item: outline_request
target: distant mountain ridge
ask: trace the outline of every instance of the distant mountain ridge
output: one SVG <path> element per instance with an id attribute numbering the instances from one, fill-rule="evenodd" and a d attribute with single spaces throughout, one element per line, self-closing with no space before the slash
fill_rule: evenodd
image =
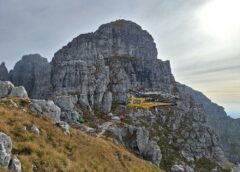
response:
<path id="1" fill-rule="evenodd" d="M 206 110 L 207 123 L 218 135 L 223 146 L 224 151 L 226 156 L 233 162 L 238 163 L 240 160 L 240 136 L 239 138 L 240 130 L 240 119 L 234 119 L 228 116 L 224 110 L 224 108 L 214 103 L 203 94 L 201 92 L 194 90 L 191 88 L 185 85 L 178 83 L 177 86 L 179 90 L 185 94 L 187 94 L 193 98 L 198 103 L 203 105 L 205 112 Z"/>

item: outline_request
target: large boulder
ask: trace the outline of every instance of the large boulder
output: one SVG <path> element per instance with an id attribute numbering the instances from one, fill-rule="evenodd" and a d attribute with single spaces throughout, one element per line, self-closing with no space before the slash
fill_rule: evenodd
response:
<path id="1" fill-rule="evenodd" d="M 22 169 L 20 160 L 15 156 L 14 156 L 11 161 L 9 168 L 11 169 L 15 172 L 22 172 Z"/>
<path id="2" fill-rule="evenodd" d="M 83 121 L 82 117 L 83 115 L 82 111 L 78 108 L 76 108 L 76 104 L 78 103 L 78 97 L 76 96 L 58 96 L 54 98 L 54 102 L 57 106 L 61 108 L 61 120 L 65 121 L 66 122 L 72 123 L 76 122 L 78 123 Z"/>
<path id="3" fill-rule="evenodd" d="M 27 99 L 28 99 L 28 95 L 27 92 L 23 86 L 18 86 L 20 87 L 13 87 L 9 96 L 22 98 Z"/>
<path id="4" fill-rule="evenodd" d="M 56 123 L 60 122 L 61 109 L 57 106 L 56 106 L 52 100 L 32 100 L 32 103 L 30 105 L 30 109 L 34 112 L 40 115 L 46 115 L 48 116 Z"/>
<path id="5" fill-rule="evenodd" d="M 72 96 L 68 95 L 70 96 L 64 95 L 66 96 L 58 96 L 54 98 L 54 103 L 61 108 L 62 111 L 72 111 L 75 107 L 75 105 L 78 101 L 78 97 L 76 96 Z"/>
<path id="6" fill-rule="evenodd" d="M 0 66 L 0 81 L 8 81 L 9 80 L 9 76 L 8 71 L 6 67 L 4 62 L 2 62 Z"/>
<path id="7" fill-rule="evenodd" d="M 11 157 L 12 143 L 11 138 L 4 133 L 0 132 L 0 167 L 7 168 L 9 164 Z"/>
<path id="8" fill-rule="evenodd" d="M 0 98 L 7 97 L 11 92 L 14 87 L 14 86 L 11 82 L 7 81 L 0 81 Z"/>
<path id="9" fill-rule="evenodd" d="M 51 67 L 46 58 L 41 57 L 39 54 L 29 54 L 31 55 L 27 55 L 23 56 L 21 60 L 17 62 L 12 71 L 10 71 L 10 76 L 11 80 L 15 86 L 24 86 L 28 93 L 29 97 L 34 98 L 40 99 L 45 98 L 50 95 L 51 86 L 50 82 L 51 72 Z"/>

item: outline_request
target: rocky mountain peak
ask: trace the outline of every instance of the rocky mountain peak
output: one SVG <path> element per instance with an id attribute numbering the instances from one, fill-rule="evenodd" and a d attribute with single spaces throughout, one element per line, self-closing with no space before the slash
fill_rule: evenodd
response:
<path id="1" fill-rule="evenodd" d="M 61 49 L 56 53 L 53 59 L 53 63 L 58 63 L 59 61 L 72 60 L 72 59 L 94 61 L 100 57 L 108 58 L 109 57 L 116 56 L 133 57 L 149 59 L 157 59 L 157 50 L 156 45 L 151 35 L 147 31 L 143 30 L 140 26 L 133 22 L 125 20 L 118 20 L 116 21 L 101 25 L 98 30 L 93 33 L 82 34 L 75 38 L 69 43 Z"/>
<path id="2" fill-rule="evenodd" d="M 101 25 L 98 30 L 94 33 L 99 39 L 104 41 L 103 42 L 99 42 L 99 46 L 101 47 L 105 47 L 104 49 L 108 47 L 112 47 L 111 48 L 107 54 L 107 52 L 103 52 L 104 57 L 115 56 L 141 57 L 143 58 L 150 59 L 156 59 L 157 57 L 157 52 L 156 45 L 152 37 L 148 32 L 144 30 L 137 24 L 131 21 L 123 20 L 117 20 L 115 21 Z M 106 38 L 108 39 L 103 39 Z"/>
<path id="3" fill-rule="evenodd" d="M 39 98 L 46 94 L 49 86 L 50 78 L 50 73 L 51 69 L 50 65 L 47 60 L 47 59 L 38 54 L 31 54 L 27 55 L 24 55 L 21 60 L 17 62 L 13 69 L 10 73 L 10 78 L 14 85 L 19 86 L 23 85 L 26 89 L 31 98 L 35 98 L 35 97 Z M 46 91 L 42 91 L 43 87 L 45 87 L 44 90 Z"/>
<path id="4" fill-rule="evenodd" d="M 4 62 L 2 62 L 0 66 L 0 80 L 4 81 L 9 80 L 8 70 L 7 69 Z"/>
<path id="5" fill-rule="evenodd" d="M 111 33 L 114 29 L 115 32 L 123 32 L 125 31 L 130 32 L 128 31 L 132 32 L 134 31 L 137 32 L 141 32 L 143 31 L 140 25 L 137 24 L 131 21 L 126 20 L 122 19 L 121 19 L 119 20 L 118 20 L 108 23 L 102 25 L 98 28 L 97 32 L 102 32 L 106 31 L 104 32 L 110 31 Z"/>
<path id="6" fill-rule="evenodd" d="M 22 62 L 36 63 L 38 62 L 42 63 L 40 62 L 47 62 L 47 59 L 43 57 L 39 54 L 35 53 L 37 54 L 32 54 L 24 55 L 22 58 Z"/>

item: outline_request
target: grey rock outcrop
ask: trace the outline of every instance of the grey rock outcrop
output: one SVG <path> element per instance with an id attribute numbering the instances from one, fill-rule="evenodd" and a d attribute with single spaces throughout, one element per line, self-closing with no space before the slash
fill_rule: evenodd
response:
<path id="1" fill-rule="evenodd" d="M 111 111 L 112 103 L 112 93 L 110 91 L 106 91 L 103 96 L 102 106 L 103 112 L 107 114 L 108 113 Z"/>
<path id="2" fill-rule="evenodd" d="M 61 108 L 61 120 L 71 123 L 78 122 L 76 123 L 81 123 L 83 120 L 83 114 L 81 110 L 75 106 L 78 102 L 78 97 L 76 96 L 58 96 L 54 98 L 54 102 L 57 106 Z"/>
<path id="3" fill-rule="evenodd" d="M 172 93 L 175 89 L 175 80 L 172 74 L 169 61 L 162 61 L 158 59 L 152 59 L 150 60 L 146 58 L 142 58 L 120 57 L 113 57 L 105 59 L 106 63 L 109 67 L 110 71 L 110 87 L 113 94 L 113 100 L 122 103 L 126 103 L 129 93 L 132 94 L 131 90 L 136 91 L 152 91 L 157 90 L 162 91 L 168 93 Z"/>
<path id="4" fill-rule="evenodd" d="M 185 172 L 184 167 L 181 165 L 175 165 L 171 167 L 171 172 Z"/>
<path id="5" fill-rule="evenodd" d="M 29 54 L 31 55 L 27 55 L 23 56 L 21 60 L 17 62 L 12 71 L 10 71 L 10 78 L 12 82 L 15 86 L 24 86 L 27 91 L 28 95 L 32 98 L 36 98 L 40 99 L 45 98 L 50 95 L 51 86 L 50 82 L 51 72 L 51 67 L 46 58 L 41 57 L 39 54 Z"/>
<path id="6" fill-rule="evenodd" d="M 48 116 L 56 123 L 60 122 L 61 109 L 57 106 L 56 106 L 52 100 L 32 100 L 32 103 L 30 105 L 30 109 L 34 112 L 40 115 L 46 115 Z"/>
<path id="7" fill-rule="evenodd" d="M 209 172 L 224 172 L 226 170 L 224 170 L 220 167 L 216 167 Z"/>
<path id="8" fill-rule="evenodd" d="M 9 81 L 9 74 L 4 62 L 2 62 L 0 66 L 0 81 Z"/>
<path id="9" fill-rule="evenodd" d="M 104 93 L 106 91 L 109 80 L 109 72 L 108 67 L 104 66 L 104 61 L 97 55 L 93 61 L 86 59 L 86 61 L 80 60 L 76 60 L 57 62 L 53 60 L 52 65 L 52 83 L 53 87 L 54 95 L 62 95 L 66 94 L 77 95 L 79 98 L 79 102 L 83 105 L 89 105 L 99 107 L 101 106 Z"/>
<path id="10" fill-rule="evenodd" d="M 12 143 L 11 138 L 4 133 L 0 132 L 0 167 L 7 168 L 9 164 L 11 157 Z"/>
<path id="11" fill-rule="evenodd" d="M 36 125 L 32 125 L 30 129 L 32 133 L 39 135 L 40 134 L 40 130 L 39 129 Z"/>
<path id="12" fill-rule="evenodd" d="M 126 126 L 128 127 L 120 128 L 110 127 L 109 126 L 108 131 L 117 137 L 115 138 L 122 142 L 125 146 L 132 149 L 137 154 L 141 156 L 145 159 L 150 161 L 154 164 L 158 166 L 159 166 L 162 156 L 161 151 L 159 147 L 155 141 L 149 140 L 149 132 L 144 128 L 132 126 Z"/>
<path id="13" fill-rule="evenodd" d="M 186 165 L 173 165 L 171 168 L 171 172 L 194 172 L 194 171 L 190 166 Z"/>
<path id="14" fill-rule="evenodd" d="M 231 161 L 235 163 L 240 162 L 240 151 L 238 151 L 240 146 L 240 138 L 238 137 L 240 133 L 240 121 L 236 119 L 236 120 L 228 116 L 224 110 L 224 108 L 214 103 L 204 95 L 200 92 L 193 89 L 185 85 L 178 83 L 177 86 L 182 95 L 183 94 L 184 94 L 192 97 L 195 102 L 202 105 L 206 114 L 206 121 L 209 127 L 213 129 L 213 130 L 218 136 L 220 140 L 220 142 L 223 147 L 224 152 L 227 158 Z"/>
<path id="15" fill-rule="evenodd" d="M 57 124 L 63 131 L 65 135 L 70 135 L 69 127 L 70 129 L 70 127 L 68 123 L 63 121 L 61 121 L 58 123 Z"/>
<path id="16" fill-rule="evenodd" d="M 7 81 L 0 81 L 0 98 L 3 98 L 8 96 L 11 92 L 14 87 L 14 86 L 11 82 Z"/>
<path id="17" fill-rule="evenodd" d="M 233 169 L 232 170 L 231 172 L 240 172 L 240 165 L 239 165 Z"/>
<path id="18" fill-rule="evenodd" d="M 14 156 L 11 161 L 10 164 L 10 169 L 11 169 L 15 172 L 22 172 L 22 169 L 20 160 L 15 156 Z"/>
<path id="19" fill-rule="evenodd" d="M 28 99 L 28 95 L 27 92 L 23 86 L 18 86 L 20 87 L 13 87 L 9 96 L 22 98 L 27 99 Z"/>

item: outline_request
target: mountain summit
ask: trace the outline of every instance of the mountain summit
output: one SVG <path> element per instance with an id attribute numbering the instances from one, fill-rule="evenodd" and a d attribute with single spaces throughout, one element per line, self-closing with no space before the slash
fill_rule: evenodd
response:
<path id="1" fill-rule="evenodd" d="M 88 58 L 91 59 L 96 56 L 100 56 L 107 57 L 116 56 L 139 57 L 149 59 L 157 59 L 157 52 L 156 45 L 153 40 L 152 36 L 146 31 L 141 28 L 140 26 L 133 22 L 125 20 L 118 20 L 113 22 L 101 25 L 98 30 L 93 33 L 82 34 L 72 40 L 68 45 L 64 47 L 56 53 L 53 59 L 53 62 L 60 60 L 77 59 L 84 59 Z"/>

